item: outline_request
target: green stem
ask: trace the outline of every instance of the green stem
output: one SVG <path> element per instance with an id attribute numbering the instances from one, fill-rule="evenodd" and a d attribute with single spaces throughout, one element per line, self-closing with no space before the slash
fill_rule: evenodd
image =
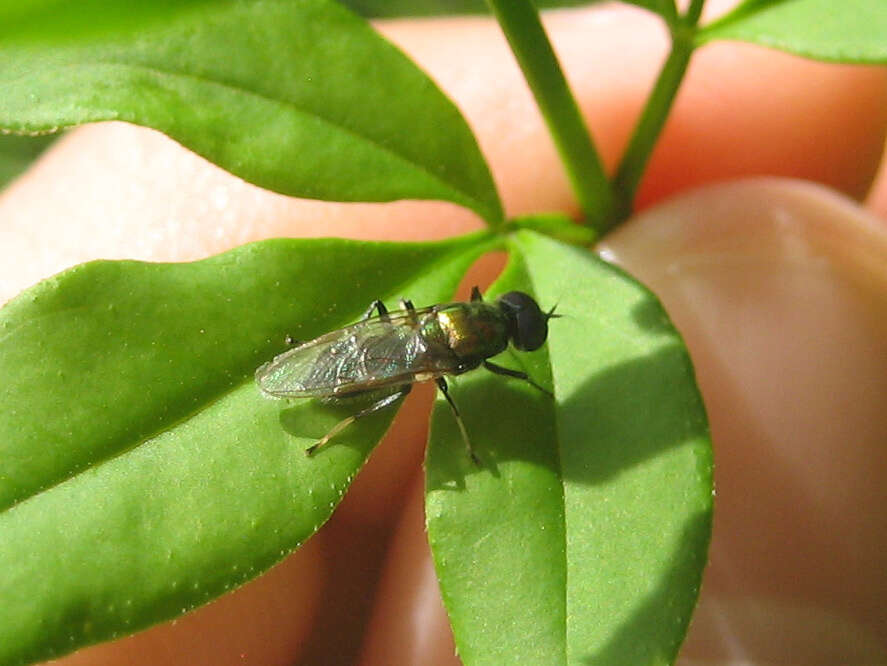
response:
<path id="1" fill-rule="evenodd" d="M 656 10 L 662 17 L 668 25 L 671 25 L 678 20 L 679 12 L 675 0 L 666 0 L 666 1 L 659 10 Z"/>
<path id="2" fill-rule="evenodd" d="M 532 91 L 566 169 L 570 181 L 588 224 L 597 231 L 606 227 L 613 212 L 613 201 L 611 189 L 601 161 L 539 18 L 538 12 L 530 0 L 488 0 Z"/>
<path id="3" fill-rule="evenodd" d="M 672 49 L 660 73 L 613 179 L 613 188 L 616 198 L 616 213 L 612 219 L 614 224 L 623 221 L 630 213 L 639 183 L 667 118 L 685 73 L 694 48 L 693 40 L 694 28 L 680 21 L 672 29 Z M 694 2 L 690 10 L 695 12 L 701 8 L 701 3 Z"/>
<path id="4" fill-rule="evenodd" d="M 692 0 L 683 18 L 685 25 L 692 27 L 695 27 L 698 23 L 703 7 L 705 0 Z"/>

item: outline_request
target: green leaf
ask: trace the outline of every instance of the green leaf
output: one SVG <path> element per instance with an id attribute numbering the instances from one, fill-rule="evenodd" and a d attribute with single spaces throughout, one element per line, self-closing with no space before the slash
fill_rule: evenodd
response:
<path id="1" fill-rule="evenodd" d="M 469 207 L 489 221 L 498 222 L 503 215 L 493 181 L 475 139 L 458 110 L 414 64 L 361 20 L 331 0 L 194 3 L 185 9 L 169 8 L 164 19 L 118 30 L 102 30 L 76 23 L 84 32 L 60 37 L 66 14 L 55 16 L 51 2 L 26 15 L 34 29 L 0 40 L 0 127 L 16 132 L 39 131 L 103 120 L 123 120 L 157 129 L 238 176 L 266 188 L 289 195 L 337 201 L 387 201 L 397 199 L 443 199 Z M 0 21 L 22 18 L 6 6 Z M 129 7 L 131 2 L 106 2 L 107 7 Z"/>
<path id="2" fill-rule="evenodd" d="M 887 8 L 882 0 L 847 0 L 841 3 L 830 0 L 747 0 L 730 13 L 699 31 L 696 42 L 702 44 L 715 40 L 735 40 L 751 42 L 820 60 L 855 63 L 887 63 Z"/>
<path id="3" fill-rule="evenodd" d="M 0 598 L 0 664 L 44 659 L 178 615 L 261 573 L 309 537 L 326 519 L 393 415 L 391 411 L 361 420 L 310 459 L 303 451 L 355 408 L 325 406 L 315 401 L 274 401 L 261 396 L 252 377 L 257 366 L 285 348 L 286 333 L 303 340 L 355 321 L 374 298 L 410 297 L 422 305 L 449 298 L 467 267 L 483 249 L 486 236 L 476 235 L 429 244 L 360 243 L 342 240 L 274 240 L 257 243 L 193 264 L 96 262 L 73 268 L 24 292 L 0 311 Z"/>
<path id="4" fill-rule="evenodd" d="M 466 454 L 452 415 L 440 400 L 435 406 L 427 463 L 427 523 L 441 588 L 461 658 L 468 664 L 518 663 L 628 665 L 671 664 L 685 633 L 698 591 L 710 535 L 712 503 L 712 456 L 706 418 L 685 346 L 652 293 L 619 270 L 587 252 L 523 230 L 514 236 L 510 265 L 491 291 L 524 290 L 534 294 L 544 308 L 556 305 L 562 317 L 551 321 L 547 346 L 534 353 L 503 353 L 501 363 L 526 371 L 540 383 L 553 386 L 554 400 L 524 383 L 478 371 L 457 379 L 452 391 L 482 464 L 476 468 Z"/>
<path id="5" fill-rule="evenodd" d="M 490 12 L 485 0 L 339 0 L 341 4 L 349 7 L 354 11 L 364 16 L 369 17 L 432 16 L 439 15 L 470 14 L 484 14 Z M 540 9 L 546 8 L 571 7 L 592 4 L 599 0 L 537 0 L 533 3 Z"/>
<path id="6" fill-rule="evenodd" d="M 149 23 L 162 24 L 179 12 L 187 12 L 201 5 L 208 5 L 218 0 L 154 0 L 148 3 L 125 2 L 118 0 L 79 0 L 75 4 L 62 0 L 29 0 L 23 3 L 19 0 L 0 0 L 0 14 L 3 18 L 0 28 L 0 43 L 29 41 L 70 42 L 93 38 L 104 33 L 115 32 L 129 32 L 143 29 Z"/>
<path id="7" fill-rule="evenodd" d="M 56 136 L 39 136 L 33 137 L 29 136 L 7 135 L 0 134 L 0 187 L 2 187 L 26 170 L 33 160 L 55 140 Z"/>
<path id="8" fill-rule="evenodd" d="M 628 4 L 632 4 L 658 14 L 670 22 L 676 17 L 677 12 L 674 0 L 621 0 Z"/>

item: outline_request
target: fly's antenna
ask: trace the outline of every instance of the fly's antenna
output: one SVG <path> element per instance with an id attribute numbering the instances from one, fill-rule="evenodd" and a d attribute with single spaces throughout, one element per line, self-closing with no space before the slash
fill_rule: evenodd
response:
<path id="1" fill-rule="evenodd" d="M 558 298 L 555 304 L 545 315 L 546 320 L 564 317 L 566 315 L 559 314 L 555 314 L 556 309 L 559 305 L 561 298 Z"/>
<path id="2" fill-rule="evenodd" d="M 555 311 L 559 303 L 557 303 L 544 315 L 546 320 L 546 321 L 553 318 L 560 318 L 564 316 L 560 314 L 555 314 Z"/>

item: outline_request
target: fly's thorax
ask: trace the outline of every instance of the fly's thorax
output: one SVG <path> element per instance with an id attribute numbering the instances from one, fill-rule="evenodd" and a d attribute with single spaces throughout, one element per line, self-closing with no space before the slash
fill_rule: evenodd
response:
<path id="1" fill-rule="evenodd" d="M 461 359 L 467 360 L 488 358 L 496 355 L 505 350 L 508 344 L 508 323 L 506 318 L 497 307 L 480 302 L 454 304 L 436 312 L 437 322 L 449 348 Z"/>

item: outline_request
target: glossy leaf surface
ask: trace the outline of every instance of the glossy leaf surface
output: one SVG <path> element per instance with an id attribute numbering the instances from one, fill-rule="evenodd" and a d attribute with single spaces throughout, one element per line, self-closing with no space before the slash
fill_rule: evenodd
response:
<path id="1" fill-rule="evenodd" d="M 467 125 L 456 108 L 423 72 L 361 19 L 331 0 L 253 1 L 174 4 L 141 25 L 107 19 L 106 31 L 85 23 L 45 1 L 23 18 L 13 5 L 0 6 L 0 24 L 10 21 L 31 26 L 27 31 L 5 35 L 0 44 L 0 127 L 15 132 L 43 131 L 102 120 L 123 120 L 158 129 L 216 164 L 253 183 L 291 196 L 340 201 L 387 201 L 395 199 L 443 199 L 469 207 L 493 223 L 502 219 L 501 207 L 487 166 Z M 107 10 L 125 14 L 126 2 L 103 2 Z"/>
<path id="2" fill-rule="evenodd" d="M 374 297 L 394 303 L 403 295 L 422 305 L 448 299 L 468 266 L 483 248 L 478 235 L 434 244 L 359 243 L 342 240 L 274 240 L 248 245 L 204 261 L 187 264 L 96 262 L 76 267 L 27 290 L 0 311 L 0 510 L 0 663 L 9 664 L 45 658 L 173 617 L 262 572 L 301 543 L 324 522 L 392 417 L 394 410 L 362 420 L 310 459 L 303 451 L 355 408 L 325 405 L 309 400 L 289 402 L 264 399 L 253 382 L 255 368 L 285 348 L 285 335 L 306 339 L 356 321 Z"/>
<path id="3" fill-rule="evenodd" d="M 626 665 L 665 664 L 672 662 L 686 631 L 706 559 L 712 511 L 712 458 L 706 418 L 686 349 L 655 297 L 631 278 L 587 252 L 523 230 L 515 235 L 510 265 L 489 295 L 517 288 L 534 294 L 544 309 L 556 304 L 562 318 L 551 320 L 548 345 L 536 353 L 507 352 L 495 360 L 524 371 L 555 392 L 553 400 L 527 384 L 478 371 L 456 379 L 453 391 L 482 464 L 476 468 L 467 457 L 449 408 L 439 400 L 434 413 L 427 464 L 427 521 L 439 580 L 461 658 L 469 664 L 521 663 Z"/>

